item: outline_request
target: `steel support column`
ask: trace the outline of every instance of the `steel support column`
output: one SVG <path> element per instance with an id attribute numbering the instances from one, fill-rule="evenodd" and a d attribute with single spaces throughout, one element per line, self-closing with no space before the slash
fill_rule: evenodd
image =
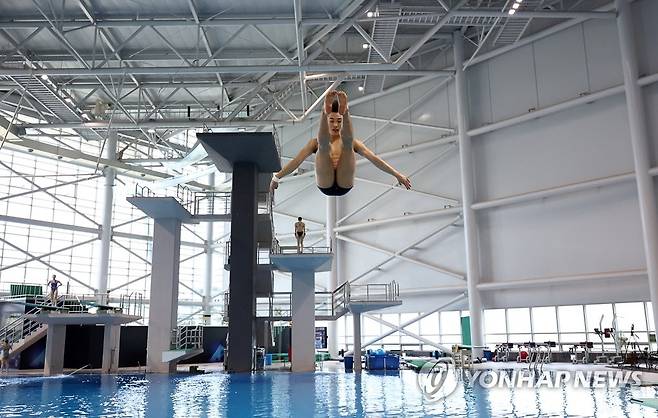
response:
<path id="1" fill-rule="evenodd" d="M 213 259 L 213 255 L 214 249 L 212 244 L 214 235 L 214 222 L 207 222 L 206 227 L 206 250 L 205 267 L 204 286 L 203 307 L 204 321 L 206 325 L 210 325 L 211 306 L 212 296 Z M 208 184 L 213 188 L 215 184 L 215 174 L 211 173 L 208 177 Z"/>
<path id="2" fill-rule="evenodd" d="M 649 140 L 646 115 L 641 89 L 638 83 L 639 74 L 635 46 L 632 13 L 629 1 L 625 0 L 616 0 L 617 12 L 617 25 L 619 37 L 624 79 L 624 85 L 634 163 L 643 233 L 643 240 L 649 284 L 650 297 L 654 324 L 658 324 L 658 223 L 655 192 L 653 180 L 649 172 L 650 166 Z"/>
<path id="3" fill-rule="evenodd" d="M 103 170 L 105 180 L 102 207 L 102 222 L 100 232 L 100 242 L 98 257 L 98 267 L 96 279 L 96 287 L 99 300 L 99 303 L 104 303 L 101 299 L 107 292 L 107 288 L 109 268 L 109 259 L 110 247 L 112 236 L 113 189 L 116 176 L 116 170 L 110 166 L 106 166 Z M 116 161 L 117 135 L 116 130 L 109 130 L 107 140 L 104 151 L 104 158 L 110 161 Z"/>
<path id="4" fill-rule="evenodd" d="M 456 92 L 459 140 L 460 172 L 461 176 L 462 210 L 464 221 L 464 231 L 466 255 L 466 271 L 471 330 L 471 342 L 473 346 L 483 346 L 484 338 L 482 322 L 482 307 L 481 296 L 477 287 L 480 277 L 479 248 L 475 213 L 472 207 L 474 196 L 473 162 L 471 144 L 471 138 L 468 134 L 469 124 L 469 111 L 467 106 L 466 83 L 463 69 L 464 53 L 464 38 L 461 32 L 455 30 L 453 34 Z M 482 349 L 473 349 L 473 356 L 482 357 Z"/>
<path id="5" fill-rule="evenodd" d="M 335 247 L 336 245 L 334 233 L 334 228 L 336 224 L 336 196 L 326 196 L 326 233 L 325 237 L 326 241 L 326 246 L 332 249 L 335 255 Z M 327 348 L 331 357 L 336 358 L 338 354 L 337 327 L 336 321 L 331 321 L 328 325 L 328 339 Z M 338 286 L 337 257 L 333 257 L 331 269 L 329 276 L 329 290 L 331 291 L 335 290 Z"/>

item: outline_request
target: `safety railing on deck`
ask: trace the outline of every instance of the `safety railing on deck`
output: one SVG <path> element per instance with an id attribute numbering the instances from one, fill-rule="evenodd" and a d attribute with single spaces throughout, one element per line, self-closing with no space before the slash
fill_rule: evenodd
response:
<path id="1" fill-rule="evenodd" d="M 399 302 L 399 285 L 394 281 L 387 284 L 352 285 L 348 283 L 343 284 L 333 292 L 315 292 L 315 317 L 338 318 L 347 312 L 350 303 L 374 303 Z M 256 307 L 256 317 L 280 318 L 285 319 L 290 318 L 292 310 L 291 292 L 275 292 L 269 297 L 257 298 Z M 228 293 L 226 293 L 225 307 L 228 308 Z"/>
<path id="2" fill-rule="evenodd" d="M 15 345 L 36 331 L 44 325 L 34 321 L 27 317 L 29 315 L 37 315 L 42 309 L 38 307 L 35 307 L 24 314 L 12 320 L 0 330 L 0 341 L 7 340 L 10 345 Z"/>
<path id="3" fill-rule="evenodd" d="M 181 326 L 172 330 L 171 339 L 171 348 L 177 350 L 199 349 L 203 347 L 203 326 Z"/>
<path id="4" fill-rule="evenodd" d="M 299 254 L 297 246 L 281 246 L 277 240 L 273 240 L 271 250 L 272 254 L 284 255 L 287 254 Z M 331 247 L 319 246 L 313 247 L 304 247 L 301 254 L 331 254 Z"/>
<path id="5" fill-rule="evenodd" d="M 144 309 L 144 301 L 143 294 L 139 292 L 132 292 L 129 294 L 125 294 L 120 297 L 119 306 L 123 313 L 130 315 L 138 316 L 143 317 Z"/>
<path id="6" fill-rule="evenodd" d="M 266 265 L 270 264 L 270 247 L 261 247 L 260 243 L 257 243 L 257 265 Z M 230 240 L 225 243 L 224 262 L 226 265 L 230 265 L 231 247 L 231 242 Z"/>
<path id="7" fill-rule="evenodd" d="M 399 300 L 399 285 L 394 280 L 390 283 L 386 284 L 377 284 L 355 285 L 346 283 L 349 294 L 348 299 L 350 303 L 357 302 L 380 302 L 382 301 L 391 302 Z"/>
<path id="8" fill-rule="evenodd" d="M 139 197 L 173 197 L 183 206 L 189 211 L 192 211 L 195 203 L 195 194 L 199 193 L 192 190 L 187 186 L 181 185 L 177 185 L 175 192 L 168 190 L 158 193 L 146 186 L 143 186 L 139 184 L 135 184 L 135 191 L 134 196 Z"/>
<path id="9" fill-rule="evenodd" d="M 226 215 L 230 214 L 231 204 L 231 193 L 229 192 L 202 191 L 194 193 L 193 215 Z"/>
<path id="10" fill-rule="evenodd" d="M 230 215 L 231 211 L 231 192 L 203 191 L 195 191 L 186 186 L 177 185 L 175 194 L 169 190 L 160 193 L 156 193 L 146 186 L 135 185 L 135 196 L 140 197 L 174 197 L 193 215 Z M 268 192 L 258 193 L 257 210 L 257 214 L 272 214 L 272 195 Z"/>

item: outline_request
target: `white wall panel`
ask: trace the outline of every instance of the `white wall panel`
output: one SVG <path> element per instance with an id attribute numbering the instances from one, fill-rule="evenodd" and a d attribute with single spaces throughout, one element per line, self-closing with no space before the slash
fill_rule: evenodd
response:
<path id="1" fill-rule="evenodd" d="M 495 308 L 584 304 L 591 304 L 611 302 L 630 302 L 647 300 L 649 289 L 646 274 L 635 277 L 627 277 L 612 279 L 603 279 L 577 283 L 522 289 L 488 291 L 483 293 L 483 302 L 487 308 Z"/>
<path id="2" fill-rule="evenodd" d="M 617 28 L 616 24 L 614 20 L 601 19 L 594 19 L 586 22 L 578 26 L 584 31 L 588 73 L 589 77 L 590 88 L 592 92 L 623 84 L 623 78 Z"/>
<path id="3" fill-rule="evenodd" d="M 537 108 L 537 97 L 533 66 L 532 45 L 515 49 L 508 53 L 490 60 L 490 69 L 491 91 L 493 107 L 493 116 L 496 121 L 527 112 L 531 108 Z"/>
<path id="4" fill-rule="evenodd" d="M 484 281 L 505 281 L 539 277 L 568 276 L 573 275 L 644 268 L 642 237 L 635 187 L 631 182 L 542 200 L 510 207 L 504 207 L 477 212 L 481 243 L 482 276 Z"/>
<path id="5" fill-rule="evenodd" d="M 536 68 L 537 86 L 540 108 L 555 104 L 576 96 L 580 93 L 588 90 L 586 61 L 584 44 L 580 24 L 547 38 L 541 39 L 534 44 L 534 57 Z"/>
<path id="6" fill-rule="evenodd" d="M 476 137 L 473 144 L 476 173 L 477 202 L 522 193 L 632 171 L 633 165 L 628 130 L 625 103 L 620 95 L 570 110 Z"/>

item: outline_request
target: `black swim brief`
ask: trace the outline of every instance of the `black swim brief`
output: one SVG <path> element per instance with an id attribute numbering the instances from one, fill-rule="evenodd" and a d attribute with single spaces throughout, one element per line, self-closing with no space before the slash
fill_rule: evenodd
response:
<path id="1" fill-rule="evenodd" d="M 327 188 L 324 188 L 318 187 L 320 191 L 329 196 L 342 196 L 349 192 L 352 188 L 353 187 L 347 188 L 342 187 L 337 184 L 336 176 L 335 178 L 334 176 L 334 182 L 332 186 Z"/>

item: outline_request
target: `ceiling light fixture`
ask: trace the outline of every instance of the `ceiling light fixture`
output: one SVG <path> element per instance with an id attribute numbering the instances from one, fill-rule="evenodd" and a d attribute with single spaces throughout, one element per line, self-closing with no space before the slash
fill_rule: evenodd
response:
<path id="1" fill-rule="evenodd" d="M 514 15 L 516 11 L 515 9 L 510 9 L 508 12 L 509 15 Z"/>
<path id="2" fill-rule="evenodd" d="M 363 49 L 368 49 L 370 46 L 370 44 L 368 43 L 363 43 L 362 46 Z"/>
<path id="3" fill-rule="evenodd" d="M 364 86 L 360 85 L 359 84 L 358 89 L 361 93 L 362 92 L 364 91 Z"/>

